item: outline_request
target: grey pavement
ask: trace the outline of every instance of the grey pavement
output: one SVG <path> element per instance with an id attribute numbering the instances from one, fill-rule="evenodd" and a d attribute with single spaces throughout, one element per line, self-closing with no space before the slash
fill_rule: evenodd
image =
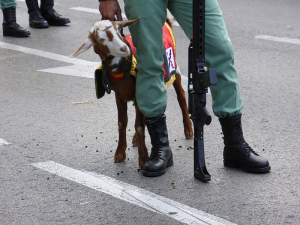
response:
<path id="1" fill-rule="evenodd" d="M 117 112 L 114 95 L 106 95 L 100 100 L 96 99 L 93 79 L 84 77 L 84 73 L 90 74 L 100 61 L 92 49 L 77 57 L 82 61 L 73 62 L 66 60 L 86 39 L 90 26 L 101 18 L 99 14 L 71 9 L 73 7 L 84 7 L 97 9 L 99 3 L 95 0 L 80 1 L 76 0 L 57 0 L 55 7 L 59 13 L 70 18 L 71 25 L 63 27 L 52 27 L 40 30 L 29 27 L 26 3 L 20 0 L 17 10 L 17 22 L 32 33 L 31 38 L 13 38 L 0 36 L 0 225 L 9 225 L 56 224 L 60 225 L 73 224 L 87 225 L 98 224 L 185 224 L 182 220 L 152 211 L 110 195 L 33 166 L 34 163 L 52 161 L 80 171 L 106 176 L 192 208 L 237 224 L 248 225 L 300 224 L 299 167 L 300 121 L 299 92 L 300 48 L 300 28 L 299 0 L 286 1 L 282 0 L 250 1 L 243 0 L 219 1 L 235 51 L 235 63 L 239 76 L 241 93 L 244 101 L 243 124 L 245 138 L 255 151 L 269 160 L 272 168 L 271 172 L 266 174 L 249 174 L 236 169 L 228 169 L 223 166 L 222 152 L 223 148 L 221 129 L 217 117 L 213 116 L 212 124 L 205 127 L 205 151 L 208 170 L 212 177 L 211 182 L 203 183 L 193 177 L 193 140 L 186 140 L 184 136 L 181 115 L 174 89 L 168 90 L 169 103 L 166 111 L 170 142 L 174 155 L 174 166 L 168 169 L 165 175 L 155 178 L 144 178 L 138 168 L 138 160 L 137 149 L 131 146 L 131 138 L 134 133 L 134 108 L 129 103 L 128 143 L 127 158 L 126 162 L 116 164 L 112 161 L 117 144 Z M 177 43 L 177 61 L 183 74 L 187 75 L 187 50 L 189 42 L 180 27 L 175 26 L 174 30 Z M 280 37 L 282 42 L 256 38 L 257 34 Z M 211 96 L 208 95 L 208 108 L 211 113 Z M 148 134 L 146 138 L 148 149 L 151 145 Z M 75 68 L 75 72 L 69 69 L 74 65 L 83 65 Z M 33 53 L 29 49 L 41 50 Z M 44 71 L 51 68 L 52 72 Z"/>

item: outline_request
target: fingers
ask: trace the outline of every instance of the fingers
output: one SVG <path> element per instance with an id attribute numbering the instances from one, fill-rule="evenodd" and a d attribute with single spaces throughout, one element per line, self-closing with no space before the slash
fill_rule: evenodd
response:
<path id="1" fill-rule="evenodd" d="M 117 17 L 118 21 L 123 21 L 122 14 L 121 15 L 121 10 L 117 12 Z"/>
<path id="2" fill-rule="evenodd" d="M 121 11 L 118 1 L 101 1 L 99 5 L 99 10 L 102 16 L 102 19 L 109 20 L 114 20 L 115 15 L 117 15 L 118 20 L 122 20 Z"/>

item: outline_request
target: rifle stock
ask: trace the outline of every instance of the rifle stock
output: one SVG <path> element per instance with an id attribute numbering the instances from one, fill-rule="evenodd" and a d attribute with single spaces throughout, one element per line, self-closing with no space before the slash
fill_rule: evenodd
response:
<path id="1" fill-rule="evenodd" d="M 188 102 L 189 112 L 194 125 L 194 177 L 204 182 L 210 181 L 211 177 L 206 168 L 204 150 L 204 140 L 203 136 L 204 132 L 204 124 L 209 125 L 212 119 L 206 108 L 206 94 L 208 91 L 208 87 L 217 83 L 216 73 L 216 69 L 207 69 L 205 66 L 205 0 L 193 0 L 193 34 L 188 51 L 188 59 L 189 63 L 188 68 Z"/>

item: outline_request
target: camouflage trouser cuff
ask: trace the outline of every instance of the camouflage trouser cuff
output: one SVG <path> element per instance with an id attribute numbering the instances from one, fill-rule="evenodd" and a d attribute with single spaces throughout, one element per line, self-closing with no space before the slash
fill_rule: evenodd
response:
<path id="1" fill-rule="evenodd" d="M 17 4 L 15 0 L 11 1 L 13 0 L 1 0 L 1 9 L 12 8 L 10 7 L 16 8 Z"/>

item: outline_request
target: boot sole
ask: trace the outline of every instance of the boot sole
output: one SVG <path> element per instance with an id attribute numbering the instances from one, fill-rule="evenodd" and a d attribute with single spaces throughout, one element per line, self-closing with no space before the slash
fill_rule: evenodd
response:
<path id="1" fill-rule="evenodd" d="M 70 23 L 72 21 L 65 21 L 57 22 L 49 20 L 47 20 L 48 24 L 51 26 L 64 26 Z"/>
<path id="2" fill-rule="evenodd" d="M 246 172 L 253 173 L 266 173 L 270 171 L 271 169 L 271 167 L 270 166 L 259 168 L 250 168 L 242 166 L 239 164 L 235 162 L 231 161 L 225 161 L 224 159 L 224 166 L 227 167 L 234 168 L 238 168 Z"/>
<path id="3" fill-rule="evenodd" d="M 22 34 L 22 35 L 14 33 L 7 32 L 3 32 L 3 36 L 10 37 L 16 37 L 23 38 L 31 36 L 30 35 L 30 33 L 28 34 Z"/>
<path id="4" fill-rule="evenodd" d="M 155 177 L 160 176 L 166 173 L 166 169 L 163 169 L 165 170 L 159 171 L 151 172 L 143 170 L 143 175 L 147 177 Z M 172 166 L 173 164 L 173 159 L 169 159 L 171 160 L 168 160 L 166 167 L 167 168 Z"/>
<path id="5" fill-rule="evenodd" d="M 36 24 L 30 23 L 29 25 L 31 26 L 29 27 L 41 29 L 48 28 L 49 26 L 50 25 Z"/>

